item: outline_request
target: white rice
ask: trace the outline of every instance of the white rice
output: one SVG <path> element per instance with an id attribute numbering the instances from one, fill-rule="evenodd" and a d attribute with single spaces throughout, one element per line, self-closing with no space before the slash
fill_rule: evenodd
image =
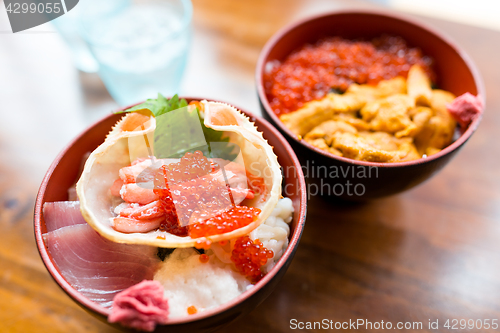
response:
<path id="1" fill-rule="evenodd" d="M 216 258 L 213 255 L 207 263 L 201 263 L 199 260 L 199 253 L 192 248 L 178 248 L 165 260 L 161 267 L 154 276 L 154 280 L 160 281 L 164 288 L 164 293 L 169 303 L 169 317 L 179 317 L 188 315 L 187 308 L 193 305 L 199 311 L 215 307 L 228 301 L 236 297 L 246 290 L 250 283 L 245 277 L 230 268 L 228 264 L 223 264 Z"/>
<path id="2" fill-rule="evenodd" d="M 223 247 L 218 244 L 212 244 L 211 249 L 206 252 L 210 259 L 208 263 L 200 263 L 199 258 L 199 253 L 192 248 L 184 249 L 176 249 L 163 263 L 153 279 L 160 282 L 164 287 L 166 296 L 169 301 L 170 317 L 188 316 L 187 308 L 194 305 L 197 310 L 201 311 L 218 306 L 236 297 L 253 286 L 244 276 L 234 270 L 234 266 L 230 260 L 231 252 L 230 243 Z M 266 221 L 248 235 L 252 240 L 259 239 L 265 247 L 273 251 L 275 256 L 261 269 L 265 273 L 269 272 L 281 257 L 288 245 L 288 238 L 290 231 L 288 224 L 292 221 L 293 207 L 292 202 L 288 197 L 279 200 L 277 205 Z"/>

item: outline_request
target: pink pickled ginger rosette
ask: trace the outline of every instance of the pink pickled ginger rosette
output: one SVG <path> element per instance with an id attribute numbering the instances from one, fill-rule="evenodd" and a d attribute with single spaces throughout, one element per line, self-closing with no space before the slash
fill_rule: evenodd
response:
<path id="1" fill-rule="evenodd" d="M 162 286 L 158 281 L 145 280 L 137 284 L 122 291 L 115 296 L 113 302 L 112 311 L 108 318 L 109 323 L 119 323 L 124 326 L 144 331 L 153 332 L 157 324 L 166 324 L 168 319 L 168 301 L 164 296 L 164 290 Z"/>
<path id="2" fill-rule="evenodd" d="M 455 120 L 459 123 L 462 129 L 465 129 L 471 122 L 482 114 L 483 110 L 483 103 L 480 96 L 481 95 L 475 96 L 468 92 L 454 99 L 453 102 L 447 105 L 447 109 Z"/>

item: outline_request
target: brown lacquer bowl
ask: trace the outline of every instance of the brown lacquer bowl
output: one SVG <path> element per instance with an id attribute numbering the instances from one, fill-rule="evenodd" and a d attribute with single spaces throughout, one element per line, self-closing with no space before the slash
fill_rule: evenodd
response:
<path id="1" fill-rule="evenodd" d="M 158 332 L 209 332 L 221 327 L 247 314 L 265 300 L 277 285 L 289 266 L 297 248 L 304 226 L 306 215 L 306 190 L 305 183 L 298 159 L 289 144 L 279 132 L 264 119 L 257 118 L 247 112 L 242 111 L 254 121 L 264 137 L 274 149 L 280 164 L 286 170 L 296 170 L 288 173 L 287 177 L 283 179 L 283 185 L 287 192 L 283 194 L 293 200 L 294 212 L 293 220 L 290 224 L 291 229 L 290 242 L 288 248 L 274 268 L 260 281 L 252 288 L 234 299 L 216 308 L 186 317 L 173 319 L 166 325 L 157 327 Z M 35 236 L 39 252 L 46 267 L 56 282 L 69 296 L 89 313 L 106 322 L 110 310 L 86 298 L 72 287 L 63 277 L 50 255 L 42 237 L 46 230 L 42 207 L 45 202 L 68 200 L 67 190 L 77 179 L 82 158 L 87 152 L 92 151 L 104 141 L 106 135 L 122 115 L 113 114 L 106 117 L 91 126 L 81 134 L 62 151 L 50 167 L 42 183 L 37 197 L 34 216 L 34 224 Z M 185 98 L 189 101 L 194 100 L 202 100 L 202 98 Z"/>
<path id="2" fill-rule="evenodd" d="M 266 44 L 260 55 L 256 70 L 256 81 L 259 99 L 264 117 L 276 126 L 287 138 L 299 157 L 304 169 L 304 174 L 309 183 L 309 195 L 337 196 L 352 200 L 362 200 L 392 195 L 409 189 L 432 177 L 447 164 L 465 144 L 479 125 L 480 117 L 473 121 L 459 136 L 453 143 L 435 155 L 417 160 L 397 163 L 380 163 L 359 161 L 337 156 L 314 147 L 303 140 L 299 140 L 279 119 L 273 112 L 265 94 L 263 78 L 266 64 L 270 61 L 277 60 L 282 61 L 292 52 L 307 43 L 313 43 L 324 37 L 335 36 L 351 39 L 369 39 L 385 34 L 400 36 L 406 40 L 411 47 L 419 47 L 427 55 L 434 59 L 434 69 L 437 75 L 437 86 L 458 96 L 466 92 L 481 96 L 484 104 L 485 92 L 484 85 L 476 67 L 466 53 L 447 37 L 434 29 L 405 17 L 371 10 L 355 11 L 337 11 L 317 16 L 292 24 L 275 34 Z M 346 192 L 350 187 L 351 195 Z M 357 193 L 354 191 L 357 184 Z"/>

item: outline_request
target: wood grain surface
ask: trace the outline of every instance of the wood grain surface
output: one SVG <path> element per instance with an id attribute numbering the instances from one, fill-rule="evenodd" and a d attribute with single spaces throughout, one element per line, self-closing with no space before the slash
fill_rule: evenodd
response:
<path id="1" fill-rule="evenodd" d="M 315 197 L 309 201 L 306 227 L 298 250 L 290 269 L 272 295 L 248 316 L 224 328 L 219 332 L 287 332 L 292 318 L 302 322 L 328 320 L 346 322 L 362 319 L 374 322 L 423 322 L 422 332 L 449 332 L 442 326 L 447 319 L 500 319 L 500 170 L 496 164 L 499 160 L 500 96 L 500 32 L 426 18 L 419 18 L 449 35 L 469 53 L 478 66 L 486 84 L 487 102 L 485 116 L 478 130 L 457 157 L 443 170 L 428 182 L 404 194 L 363 204 L 347 204 Z M 0 35 L 0 332 L 112 332 L 117 331 L 90 316 L 61 291 L 51 278 L 38 255 L 33 234 L 33 206 L 38 187 L 46 170 L 59 151 L 89 123 L 112 110 L 116 106 L 95 74 L 79 74 L 72 65 L 70 56 L 59 36 L 48 27 L 42 27 L 34 33 Z M 285 24 L 306 16 L 336 8 L 374 6 L 359 1 L 285 0 L 268 1 L 194 0 L 194 38 L 187 70 L 180 92 L 185 95 L 210 97 L 230 101 L 260 115 L 254 84 L 254 70 L 259 52 L 269 37 Z M 437 331 L 428 328 L 429 321 L 439 320 L 440 327 Z M 6 17 L 0 18 L 0 30 L 6 30 Z M 481 332 L 489 330 L 466 329 L 459 331 Z"/>

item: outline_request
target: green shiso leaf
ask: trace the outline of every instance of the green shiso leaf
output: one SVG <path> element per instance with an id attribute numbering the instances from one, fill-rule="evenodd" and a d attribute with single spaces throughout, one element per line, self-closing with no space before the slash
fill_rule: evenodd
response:
<path id="1" fill-rule="evenodd" d="M 143 110 L 147 109 L 154 115 L 157 121 L 154 136 L 154 154 L 156 158 L 176 158 L 181 157 L 187 152 L 193 152 L 197 150 L 201 150 L 205 156 L 223 158 L 227 160 L 233 160 L 237 156 L 239 151 L 237 146 L 229 142 L 229 138 L 224 136 L 224 132 L 214 130 L 205 126 L 202 118 L 197 108 L 191 111 L 187 109 L 179 110 L 188 106 L 187 100 L 179 98 L 177 94 L 170 99 L 165 98 L 162 94 L 158 93 L 157 99 L 149 99 L 145 102 L 117 113 L 123 113 Z M 177 110 L 177 112 L 171 112 Z"/>
<path id="2" fill-rule="evenodd" d="M 207 142 L 204 135 L 203 128 L 204 125 L 200 122 L 199 113 L 195 107 L 190 110 L 186 107 L 182 107 L 165 113 L 156 118 L 156 128 L 154 136 L 154 150 L 156 158 L 176 158 L 181 157 L 187 152 L 193 152 L 197 150 L 203 151 L 204 153 L 208 151 Z"/>
<path id="3" fill-rule="evenodd" d="M 145 102 L 132 107 L 125 110 L 119 111 L 116 113 L 123 113 L 143 110 L 146 109 L 152 112 L 155 117 L 157 117 L 170 111 L 175 110 L 188 105 L 187 101 L 184 99 L 179 100 L 178 95 L 175 95 L 169 100 L 160 93 L 158 93 L 158 97 L 155 99 L 147 99 Z"/>

